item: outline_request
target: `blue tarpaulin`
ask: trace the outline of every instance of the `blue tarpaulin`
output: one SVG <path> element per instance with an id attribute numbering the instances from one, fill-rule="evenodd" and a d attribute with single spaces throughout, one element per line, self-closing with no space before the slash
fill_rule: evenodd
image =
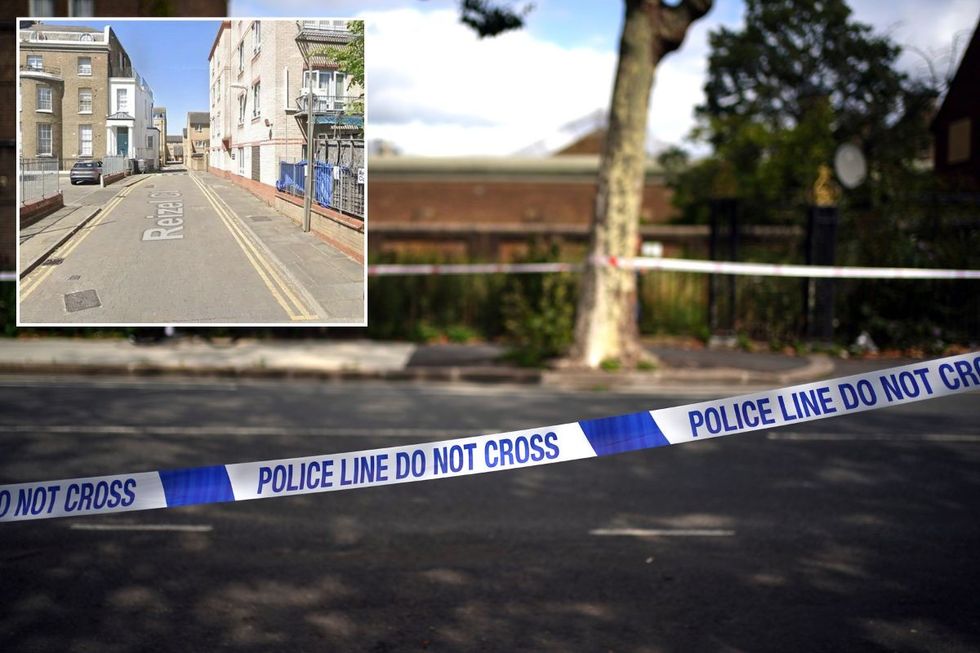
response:
<path id="1" fill-rule="evenodd" d="M 305 195 L 305 170 L 307 163 L 306 159 L 295 163 L 280 161 L 280 174 L 276 184 L 277 190 L 300 196 Z M 314 179 L 314 201 L 323 206 L 330 206 L 332 200 L 333 180 L 333 165 L 320 161 L 315 161 L 316 173 Z"/>

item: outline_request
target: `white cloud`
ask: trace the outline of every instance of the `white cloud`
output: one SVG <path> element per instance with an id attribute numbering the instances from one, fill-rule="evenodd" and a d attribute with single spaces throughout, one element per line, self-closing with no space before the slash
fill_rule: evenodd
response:
<path id="1" fill-rule="evenodd" d="M 366 53 L 369 96 L 369 137 L 392 140 L 409 153 L 442 155 L 457 154 L 509 154 L 535 141 L 564 124 L 608 104 L 615 65 L 615 54 L 586 47 L 567 48 L 535 38 L 526 31 L 515 31 L 490 39 L 479 40 L 470 29 L 460 24 L 455 10 L 424 12 L 413 9 L 362 14 L 368 24 Z"/>
<path id="2" fill-rule="evenodd" d="M 438 2 L 390 9 L 386 3 L 359 14 L 368 20 L 367 66 L 369 89 L 369 138 L 381 138 L 395 142 L 407 153 L 429 155 L 510 154 L 544 138 L 571 121 L 608 106 L 616 60 L 615 50 L 595 39 L 583 39 L 581 45 L 555 44 L 525 29 L 482 41 L 458 21 L 456 9 Z M 707 66 L 707 33 L 721 25 L 738 28 L 743 19 L 742 3 L 720 2 L 713 12 L 693 26 L 682 48 L 665 59 L 658 68 L 648 121 L 650 140 L 680 145 L 694 125 L 693 108 L 703 100 L 702 88 Z M 855 18 L 892 37 L 898 43 L 937 53 L 948 47 L 957 31 L 968 34 L 977 21 L 977 0 L 894 0 L 885 4 L 876 0 L 853 0 Z M 907 72 L 921 71 L 921 57 L 907 51 L 900 62 Z"/>

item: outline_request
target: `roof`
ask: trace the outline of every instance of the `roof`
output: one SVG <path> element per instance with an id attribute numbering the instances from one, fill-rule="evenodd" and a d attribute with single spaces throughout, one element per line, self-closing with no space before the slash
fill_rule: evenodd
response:
<path id="1" fill-rule="evenodd" d="M 181 143 L 184 138 L 180 135 L 166 135 L 166 142 L 171 143 Z"/>
<path id="2" fill-rule="evenodd" d="M 497 157 L 486 156 L 478 157 L 371 156 L 370 161 L 371 173 L 412 174 L 465 175 L 483 175 L 502 174 L 525 175 L 593 175 L 597 175 L 599 167 L 599 155 L 569 155 L 544 158 L 527 156 Z M 661 174 L 661 170 L 656 161 L 648 158 L 645 172 L 649 175 Z"/>
<path id="3" fill-rule="evenodd" d="M 187 116 L 187 120 L 189 124 L 205 123 L 210 124 L 210 114 L 207 112 L 188 112 Z"/>
<path id="4" fill-rule="evenodd" d="M 961 59 L 960 64 L 949 86 L 945 97 L 933 121 L 932 126 L 935 130 L 937 126 L 950 118 L 946 115 L 952 111 L 951 107 L 959 101 L 967 103 L 966 97 L 975 81 L 976 72 L 980 69 L 980 21 L 978 21 L 968 45 Z"/>
<path id="5" fill-rule="evenodd" d="M 86 26 L 78 26 L 58 24 L 48 24 L 41 22 L 30 25 L 24 29 L 36 31 L 78 32 L 89 33 L 102 33 L 103 29 L 98 29 Z"/>
<path id="6" fill-rule="evenodd" d="M 212 58 L 219 41 L 222 33 L 225 29 L 229 29 L 231 25 L 231 21 L 222 21 L 220 25 L 209 53 L 208 60 L 210 61 Z"/>

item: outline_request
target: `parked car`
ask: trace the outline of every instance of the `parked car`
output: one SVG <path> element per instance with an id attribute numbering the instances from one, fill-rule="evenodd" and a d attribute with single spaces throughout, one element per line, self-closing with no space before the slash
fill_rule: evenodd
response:
<path id="1" fill-rule="evenodd" d="M 88 161 L 78 161 L 71 167 L 69 178 L 72 185 L 76 184 L 83 181 L 90 181 L 94 183 L 99 183 L 102 175 L 102 161 L 90 160 Z"/>

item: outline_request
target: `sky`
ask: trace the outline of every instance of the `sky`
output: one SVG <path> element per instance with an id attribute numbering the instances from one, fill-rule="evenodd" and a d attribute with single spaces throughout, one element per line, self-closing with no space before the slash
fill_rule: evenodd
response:
<path id="1" fill-rule="evenodd" d="M 505 155 L 515 153 L 556 132 L 564 125 L 609 105 L 622 13 L 621 1 L 577 0 L 536 0 L 523 30 L 482 41 L 458 21 L 456 0 L 229 0 L 232 15 L 295 15 L 355 16 L 367 19 L 368 138 L 392 141 L 408 155 Z M 702 100 L 708 52 L 707 34 L 722 25 L 737 29 L 743 23 L 744 5 L 741 0 L 717 0 L 708 16 L 693 26 L 681 50 L 667 57 L 659 66 L 651 101 L 648 144 L 683 144 L 694 123 L 693 108 Z M 895 42 L 937 57 L 948 50 L 957 34 L 965 46 L 980 14 L 980 0 L 851 0 L 854 18 L 893 38 Z M 910 50 L 902 56 L 899 66 L 911 74 L 924 75 L 923 57 Z M 512 5 L 524 6 L 525 0 L 508 0 Z"/>
<path id="2" fill-rule="evenodd" d="M 186 124 L 186 114 L 191 111 L 209 111 L 209 97 L 208 56 L 220 23 L 216 21 L 127 21 L 113 18 L 109 23 L 130 57 L 138 73 L 149 83 L 154 95 L 154 105 L 167 107 L 167 130 L 169 135 L 179 135 Z M 107 23 L 95 21 L 57 21 L 61 24 L 82 25 L 103 29 Z M 162 49 L 160 44 L 176 44 Z"/>
<path id="3" fill-rule="evenodd" d="M 607 107 L 611 93 L 623 2 L 590 0 L 535 0 L 524 29 L 482 41 L 458 21 L 457 0 L 229 0 L 232 16 L 280 16 L 363 17 L 367 22 L 368 138 L 389 140 L 409 155 L 511 155 L 555 134 L 562 126 Z M 112 24 L 141 74 L 151 82 L 157 104 L 168 107 L 168 132 L 178 134 L 188 111 L 208 109 L 207 56 L 219 23 L 215 22 L 116 22 Z M 717 0 L 710 14 L 693 25 L 682 48 L 660 64 L 650 102 L 648 148 L 683 143 L 694 124 L 693 108 L 702 101 L 708 50 L 708 33 L 721 26 L 738 29 L 743 21 L 743 0 Z M 939 61 L 958 37 L 964 48 L 980 15 L 980 0 L 851 0 L 854 17 L 907 48 L 898 65 L 913 76 L 927 74 L 922 53 Z M 161 51 L 159 43 L 181 44 Z M 526 0 L 506 0 L 521 7 Z"/>

